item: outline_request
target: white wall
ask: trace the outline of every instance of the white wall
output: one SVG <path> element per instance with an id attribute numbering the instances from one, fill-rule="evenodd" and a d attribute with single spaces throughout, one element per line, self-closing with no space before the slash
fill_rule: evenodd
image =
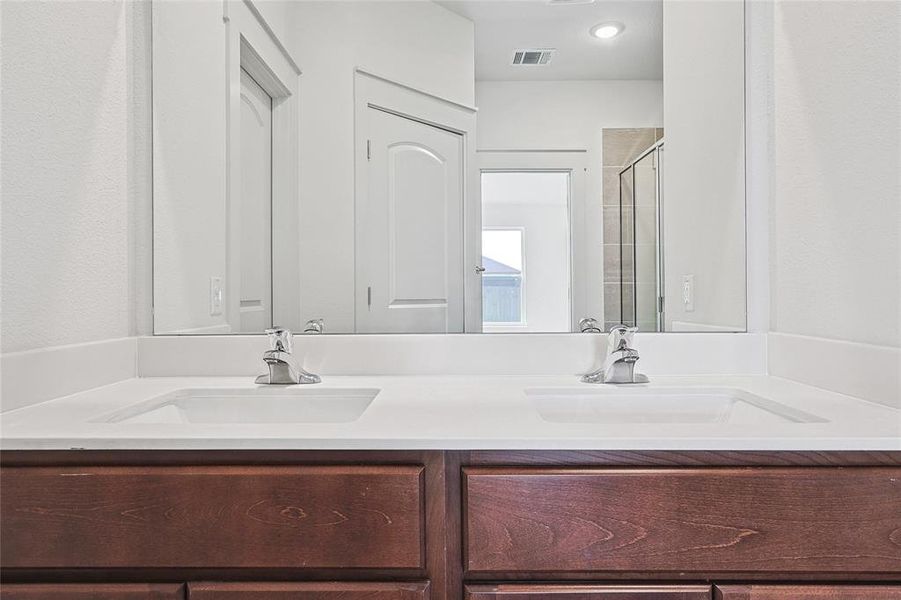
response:
<path id="1" fill-rule="evenodd" d="M 1 2 L 2 17 L 2 129 L 0 175 L 2 190 L 2 353 L 127 336 L 134 332 L 132 280 L 132 207 L 128 189 L 135 189 L 128 166 L 130 114 L 143 99 L 132 97 L 129 77 L 130 35 L 129 7 L 122 2 Z"/>
<path id="2" fill-rule="evenodd" d="M 771 329 L 775 332 L 813 336 L 896 347 L 901 346 L 901 101 L 901 5 L 897 2 L 828 2 L 778 1 L 775 8 L 774 52 L 775 122 L 775 192 L 771 208 Z"/>
<path id="3" fill-rule="evenodd" d="M 469 106 L 473 103 L 474 68 L 473 23 L 431 2 L 299 2 L 294 5 L 291 45 L 296 49 L 303 74 L 301 78 L 301 227 L 297 233 L 301 241 L 301 319 L 324 318 L 327 332 L 353 332 L 354 322 L 354 69 L 358 67 L 399 82 Z"/>
<path id="4" fill-rule="evenodd" d="M 661 81 L 568 81 L 522 82 L 481 81 L 476 83 L 476 104 L 478 108 L 478 146 L 480 150 L 586 150 L 588 169 L 583 198 L 572 198 L 573 203 L 583 202 L 583 222 L 573 222 L 574 237 L 584 239 L 585 255 L 574 257 L 574 265 L 584 265 L 574 275 L 574 293 L 580 293 L 581 298 L 574 298 L 578 305 L 587 307 L 584 315 L 603 320 L 602 187 L 603 179 L 602 128 L 663 127 L 663 85 Z M 582 287 L 575 285 L 581 281 L 586 284 Z"/>
<path id="5" fill-rule="evenodd" d="M 663 155 L 663 186 L 666 330 L 744 330 L 746 326 L 744 97 L 744 3 L 737 0 L 713 1 L 664 2 L 664 109 L 665 147 Z M 684 275 L 694 275 L 694 311 L 687 311 L 682 302 L 682 280 Z"/>

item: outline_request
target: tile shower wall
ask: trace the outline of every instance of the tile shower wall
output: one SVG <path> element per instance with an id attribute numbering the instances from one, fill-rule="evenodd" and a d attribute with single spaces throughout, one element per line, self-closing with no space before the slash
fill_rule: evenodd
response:
<path id="1" fill-rule="evenodd" d="M 604 313 L 605 329 L 622 322 L 631 323 L 635 321 L 634 306 L 635 282 L 633 224 L 631 177 L 620 180 L 620 171 L 663 136 L 663 128 L 604 128 L 602 132 L 603 180 L 604 270 Z M 620 207 L 620 188 L 622 183 L 623 211 Z"/>

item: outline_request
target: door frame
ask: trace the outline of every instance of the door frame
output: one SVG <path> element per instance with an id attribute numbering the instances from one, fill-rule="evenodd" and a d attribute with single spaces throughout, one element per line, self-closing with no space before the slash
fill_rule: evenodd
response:
<path id="1" fill-rule="evenodd" d="M 475 143 L 476 109 L 420 90 L 356 67 L 354 71 L 354 99 L 355 109 L 354 132 L 355 229 L 354 242 L 355 268 L 358 263 L 356 241 L 360 224 L 358 220 L 362 207 L 368 203 L 369 183 L 367 141 L 370 137 L 366 117 L 368 109 L 376 109 L 452 132 L 461 136 L 463 145 L 463 191 L 464 332 L 481 332 L 481 277 L 475 268 L 481 264 L 481 219 L 480 178 Z M 363 290 L 356 289 L 355 276 L 354 304 Z M 354 332 L 356 327 L 356 309 L 354 315 Z"/>
<path id="2" fill-rule="evenodd" d="M 296 329 L 300 327 L 300 256 L 298 232 L 301 224 L 299 201 L 299 90 L 301 71 L 294 59 L 252 2 L 223 0 L 223 13 L 226 29 L 227 98 L 226 147 L 226 182 L 227 230 L 226 259 L 227 269 L 225 310 L 228 323 L 234 325 L 240 321 L 240 267 L 239 263 L 241 166 L 240 161 L 240 132 L 241 70 L 246 71 L 272 99 L 271 266 L 271 309 L 273 324 Z"/>
<path id="3" fill-rule="evenodd" d="M 602 278 L 603 260 L 602 249 L 593 257 L 589 251 L 588 199 L 586 195 L 586 180 L 589 166 L 587 149 L 566 150 L 478 150 L 480 182 L 482 172 L 567 172 L 571 175 L 568 206 L 570 250 L 570 332 L 577 332 L 580 318 L 603 314 L 602 297 L 603 288 L 592 284 L 591 273 L 597 273 L 596 281 L 600 282 Z M 591 298 L 601 298 L 593 303 Z M 597 312 L 599 304 L 601 311 Z"/>

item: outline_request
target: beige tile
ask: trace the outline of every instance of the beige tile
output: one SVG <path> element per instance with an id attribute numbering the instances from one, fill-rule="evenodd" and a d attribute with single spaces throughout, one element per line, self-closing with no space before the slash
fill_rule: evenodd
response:
<path id="1" fill-rule="evenodd" d="M 632 171 L 623 172 L 620 178 L 621 193 L 620 197 L 622 206 L 631 206 L 634 200 L 633 189 L 633 180 Z"/>
<path id="2" fill-rule="evenodd" d="M 640 243 L 655 243 L 657 234 L 656 230 L 657 218 L 656 207 L 636 207 L 636 217 L 635 242 Z M 633 242 L 633 238 L 623 238 L 629 242 Z"/>
<path id="3" fill-rule="evenodd" d="M 609 206 L 603 208 L 603 242 L 605 245 L 610 244 L 618 244 L 620 239 L 620 212 L 619 207 Z"/>
<path id="4" fill-rule="evenodd" d="M 634 284 L 624 284 L 622 287 L 622 319 L 625 324 L 633 325 L 635 321 L 634 300 Z"/>
<path id="5" fill-rule="evenodd" d="M 646 283 L 654 284 L 657 280 L 656 265 L 656 258 L 657 246 L 654 244 L 638 244 L 635 248 L 636 262 L 635 277 L 635 281 L 641 284 Z"/>
<path id="6" fill-rule="evenodd" d="M 620 167 L 603 167 L 603 205 L 619 206 L 619 177 Z"/>
<path id="7" fill-rule="evenodd" d="M 602 132 L 603 166 L 621 166 L 627 164 L 645 150 L 652 146 L 655 141 L 655 128 L 609 129 L 605 128 Z"/>
<path id="8" fill-rule="evenodd" d="M 603 273 L 603 283 L 618 284 L 620 281 L 620 263 L 619 256 L 613 252 L 618 252 L 618 247 L 612 246 L 610 250 L 605 249 Z"/>
<path id="9" fill-rule="evenodd" d="M 653 166 L 653 157 L 650 154 L 634 165 L 634 203 L 638 206 L 655 206 L 657 201 L 657 181 L 656 172 Z"/>
<path id="10" fill-rule="evenodd" d="M 655 141 L 658 141 L 664 137 L 664 129 L 662 128 L 656 128 L 655 131 Z"/>
<path id="11" fill-rule="evenodd" d="M 604 284 L 604 318 L 605 322 L 620 322 L 621 318 L 620 307 L 620 284 Z"/>
<path id="12" fill-rule="evenodd" d="M 622 281 L 632 281 L 634 276 L 632 265 L 633 261 L 631 247 L 625 247 L 625 253 L 621 258 L 620 254 L 623 249 L 617 244 L 604 244 L 604 262 L 603 281 L 606 283 L 618 283 Z M 622 272 L 624 266 L 626 271 Z"/>
<path id="13" fill-rule="evenodd" d="M 626 207 L 622 212 L 622 221 L 620 229 L 620 241 L 624 244 L 631 244 L 634 242 L 635 234 L 633 221 L 634 221 L 633 211 L 631 207 Z"/>

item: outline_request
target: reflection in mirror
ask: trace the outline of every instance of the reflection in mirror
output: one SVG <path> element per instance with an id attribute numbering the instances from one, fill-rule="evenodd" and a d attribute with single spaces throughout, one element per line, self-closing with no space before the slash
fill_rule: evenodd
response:
<path id="1" fill-rule="evenodd" d="M 583 318 L 594 318 L 605 330 L 620 322 L 647 331 L 741 331 L 745 329 L 744 10 L 743 1 L 595 0 L 380 0 L 374 1 L 238 0 L 187 2 L 153 1 L 154 331 L 160 334 L 258 333 L 274 324 L 307 333 L 369 333 L 574 332 Z"/>

